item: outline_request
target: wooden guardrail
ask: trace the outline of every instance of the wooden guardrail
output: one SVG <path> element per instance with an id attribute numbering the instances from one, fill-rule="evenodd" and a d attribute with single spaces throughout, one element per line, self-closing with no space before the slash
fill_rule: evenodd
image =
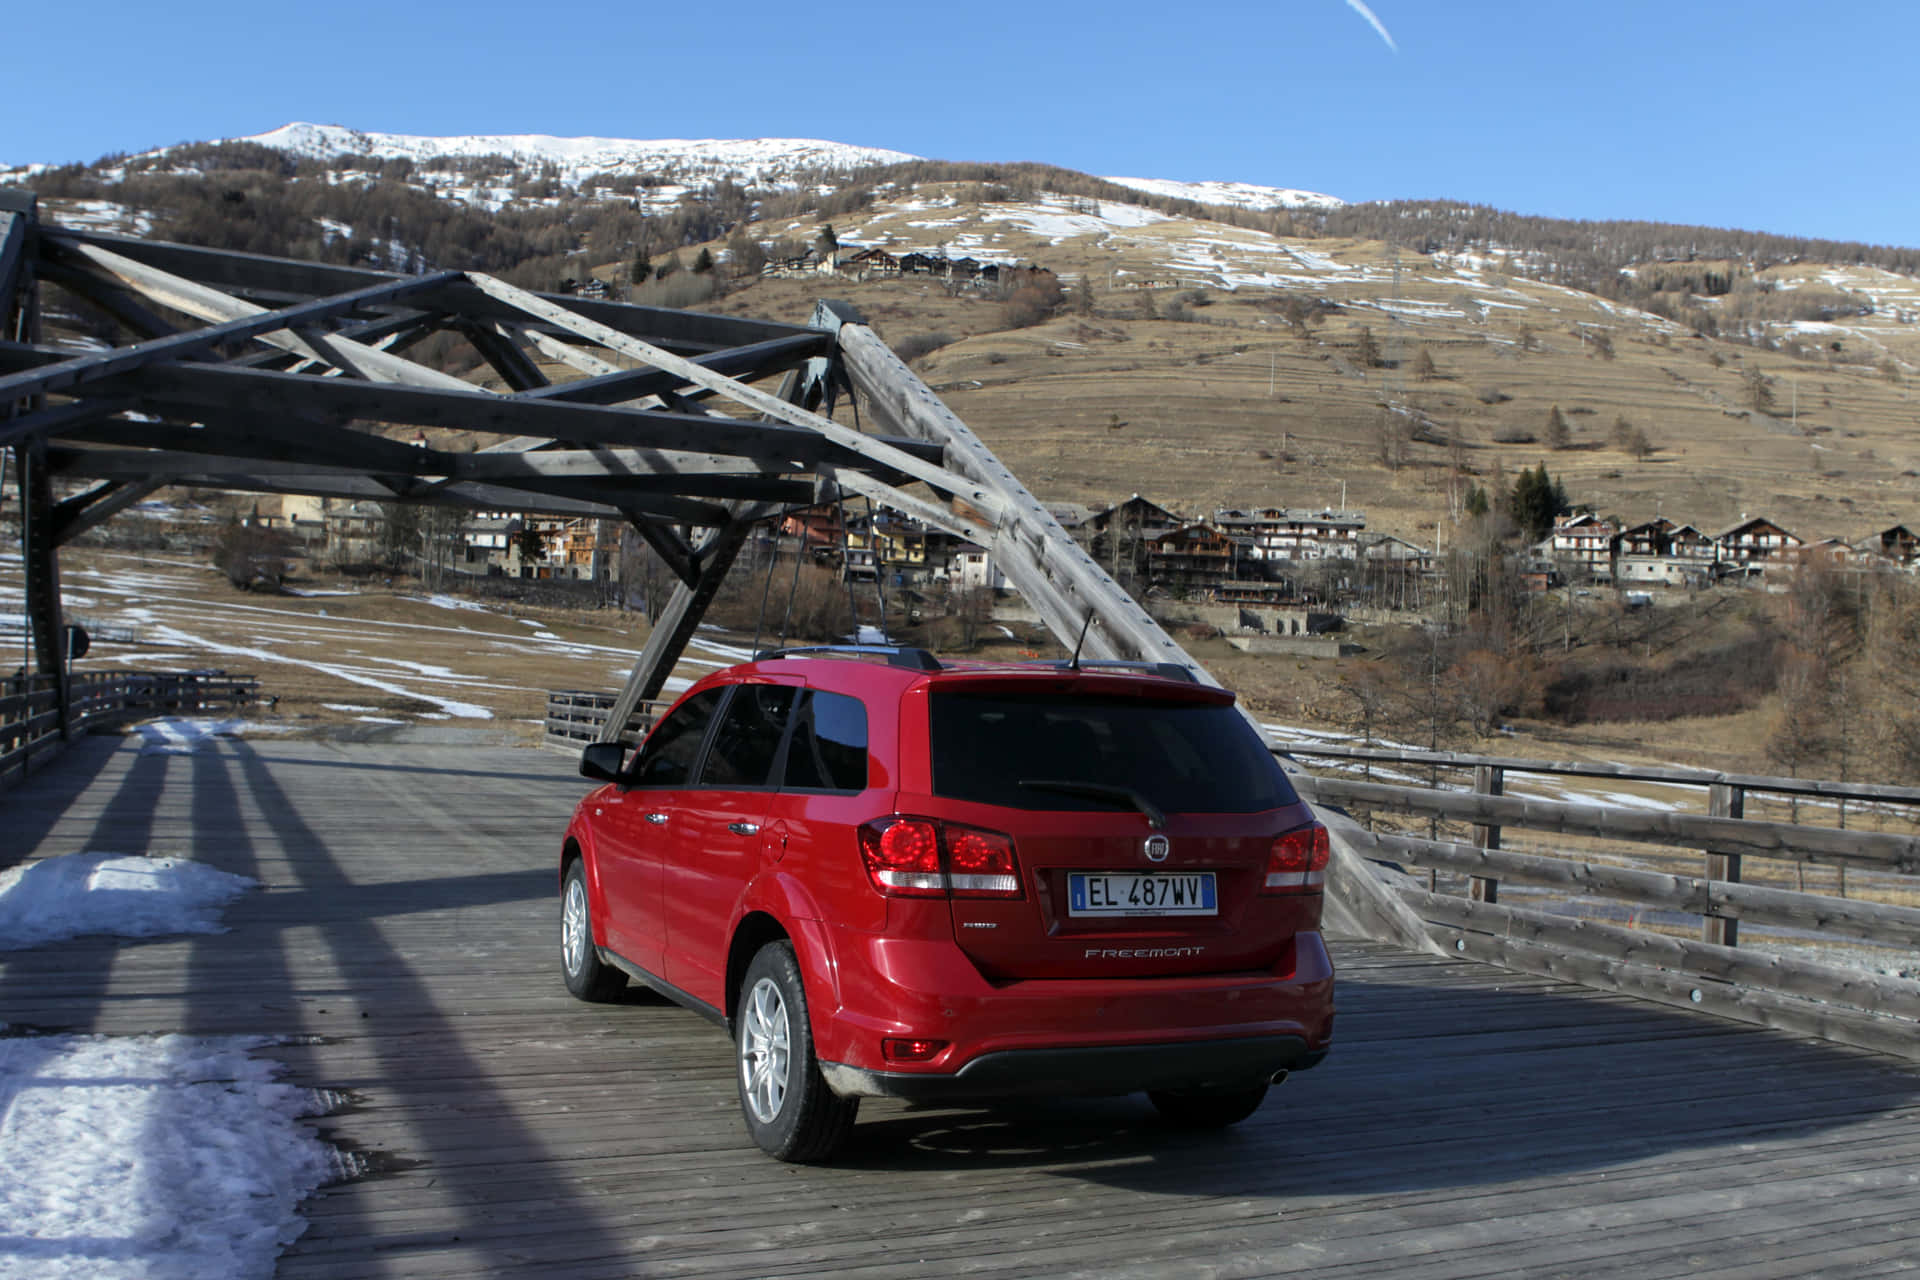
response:
<path id="1" fill-rule="evenodd" d="M 63 747 L 70 733 L 155 715 L 171 714 L 190 715 L 238 708 L 258 696 L 258 679 L 220 671 L 166 672 L 124 671 L 75 672 L 69 680 L 69 734 L 62 733 L 57 686 L 52 676 L 35 675 L 0 678 L 0 790 L 14 784 Z"/>
<path id="2" fill-rule="evenodd" d="M 1513 968 L 1903 1056 L 1920 1057 L 1920 982 L 1831 954 L 1844 940 L 1894 970 L 1920 971 L 1920 904 L 1920 864 L 1920 837 L 1896 832 L 1744 818 L 1749 795 L 1782 796 L 1871 805 L 1909 821 L 1920 816 L 1920 789 L 1658 767 L 1622 766 L 1301 743 L 1277 748 L 1290 756 L 1473 772 L 1471 792 L 1322 774 L 1294 775 L 1295 786 L 1312 802 L 1468 824 L 1471 842 L 1375 831 L 1347 833 L 1361 855 L 1428 872 L 1425 887 L 1412 875 L 1397 878 L 1400 894 L 1443 948 Z M 1515 773 L 1649 782 L 1696 789 L 1709 812 L 1656 811 L 1504 794 L 1507 775 Z M 1894 902 L 1742 883 L 1743 858 L 1788 864 L 1871 869 Z M 1645 868 L 1675 848 L 1703 851 L 1699 877 Z M 1502 847 L 1504 832 L 1515 829 L 1573 840 L 1532 842 L 1526 851 Z M 1742 922 L 1774 930 L 1763 951 L 1739 947 Z M 1461 893 L 1440 892 L 1440 871 L 1460 881 Z M 1516 885 L 1518 902 L 1499 902 L 1501 884 Z M 1589 918 L 1589 906 L 1625 922 Z"/>
<path id="3" fill-rule="evenodd" d="M 609 714 L 619 694 L 614 692 L 562 690 L 548 692 L 545 726 L 545 746 L 576 752 L 586 745 L 600 740 Z M 629 718 L 620 740 L 630 746 L 638 742 L 650 728 L 655 718 L 671 706 L 671 700 L 655 700 L 640 703 Z"/>

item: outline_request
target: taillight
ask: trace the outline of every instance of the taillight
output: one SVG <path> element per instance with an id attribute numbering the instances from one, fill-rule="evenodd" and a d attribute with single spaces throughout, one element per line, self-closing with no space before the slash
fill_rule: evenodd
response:
<path id="1" fill-rule="evenodd" d="M 944 1040 L 887 1037 L 882 1040 L 882 1056 L 889 1061 L 912 1062 L 926 1062 L 937 1056 L 948 1047 L 949 1042 Z"/>
<path id="2" fill-rule="evenodd" d="M 1278 836 L 1270 848 L 1261 892 L 1271 894 L 1318 892 L 1324 888 L 1325 871 L 1330 855 L 1329 837 L 1326 827 L 1316 822 Z"/>
<path id="3" fill-rule="evenodd" d="M 880 827 L 870 826 L 861 828 L 860 841 L 870 877 L 882 892 L 896 895 L 945 897 L 947 884 L 940 867 L 937 826 L 927 821 L 901 820 Z"/>
<path id="4" fill-rule="evenodd" d="M 859 843 L 871 881 L 881 893 L 895 896 L 1019 898 L 1022 894 L 1012 838 L 1002 833 L 919 818 L 888 818 L 866 824 L 859 829 Z"/>

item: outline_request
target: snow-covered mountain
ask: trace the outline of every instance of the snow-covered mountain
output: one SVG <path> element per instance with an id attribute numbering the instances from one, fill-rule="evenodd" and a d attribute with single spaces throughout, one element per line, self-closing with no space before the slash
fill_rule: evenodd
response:
<path id="1" fill-rule="evenodd" d="M 526 168 L 554 165 L 568 184 L 576 186 L 579 178 L 596 173 L 657 175 L 690 184 L 729 178 L 744 185 L 779 186 L 806 172 L 845 171 L 918 159 L 902 152 L 808 139 L 698 140 L 639 140 L 592 137 L 564 138 L 538 134 L 436 137 L 368 132 L 332 125 L 293 123 L 266 133 L 228 141 L 253 143 L 321 160 L 344 154 L 410 159 L 418 164 L 445 158 L 507 156 Z"/>
<path id="2" fill-rule="evenodd" d="M 578 188 L 581 179 L 596 174 L 644 174 L 692 189 L 726 178 L 745 186 L 776 187 L 790 185 L 800 174 L 847 171 L 923 158 L 908 153 L 812 139 L 766 139 L 642 140 L 595 137 L 564 138 L 537 134 L 433 137 L 360 131 L 335 125 L 293 123 L 262 134 L 237 139 L 320 160 L 343 154 L 366 155 L 380 159 L 407 158 L 419 165 L 445 158 L 509 157 L 525 169 L 554 165 L 563 183 Z M 1331 209 L 1346 202 L 1321 193 L 1225 181 L 1190 182 L 1114 176 L 1107 181 L 1151 194 L 1256 210 L 1291 208 Z"/>
<path id="3" fill-rule="evenodd" d="M 1111 176 L 1105 180 L 1150 194 L 1190 200 L 1208 204 L 1238 207 L 1259 211 L 1287 208 L 1330 209 L 1342 207 L 1346 202 L 1334 196 L 1306 191 L 1220 181 L 1186 182 L 1156 179 Z"/>

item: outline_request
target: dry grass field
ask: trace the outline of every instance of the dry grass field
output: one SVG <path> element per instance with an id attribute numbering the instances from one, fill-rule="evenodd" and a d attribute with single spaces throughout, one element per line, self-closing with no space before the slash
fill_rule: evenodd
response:
<path id="1" fill-rule="evenodd" d="M 1773 325 L 1769 334 L 1806 352 L 1800 356 L 1696 337 L 1680 325 L 1573 290 L 1501 274 L 1491 262 L 1441 261 L 1369 242 L 1288 239 L 1111 205 L 1093 215 L 1062 201 L 1032 205 L 941 205 L 955 194 L 925 187 L 835 228 L 842 241 L 1036 262 L 1068 281 L 1069 305 L 1046 324 L 1007 330 L 1000 302 L 929 279 L 762 278 L 710 305 L 728 312 L 802 321 L 820 295 L 855 303 L 890 341 L 947 333 L 955 341 L 918 361 L 919 371 L 1043 499 L 1103 503 L 1138 492 L 1196 516 L 1222 506 L 1340 504 L 1366 509 L 1371 527 L 1442 545 L 1460 488 L 1448 480 L 1455 461 L 1480 480 L 1544 461 L 1576 501 L 1636 521 L 1662 514 L 1714 530 L 1762 510 L 1808 540 L 1857 536 L 1920 515 L 1920 408 L 1912 378 L 1920 368 L 1920 281 L 1859 268 L 1778 269 L 1764 274 L 1776 289 L 1831 283 L 1877 299 L 1876 314 L 1829 325 Z M 1389 401 L 1422 427 L 1396 467 L 1383 464 L 1379 437 Z M 1300 333 L 1281 312 L 1289 294 L 1337 305 Z M 1643 462 L 1611 443 L 1618 418 L 1644 430 L 1657 448 Z M 1571 426 L 1569 448 L 1549 450 L 1544 426 L 1557 405 Z M 1770 411 L 1753 410 L 1748 371 L 1770 378 Z M 1365 327 L 1390 367 L 1363 367 L 1358 356 Z M 1092 312 L 1080 315 L 1072 297 L 1083 276 L 1092 286 Z M 1415 372 L 1424 348 L 1436 372 L 1425 381 Z M 771 229 L 807 239 L 811 221 Z M 1536 443 L 1501 443 L 1496 437 L 1532 432 Z M 1163 318 L 1179 302 L 1190 320 Z"/>

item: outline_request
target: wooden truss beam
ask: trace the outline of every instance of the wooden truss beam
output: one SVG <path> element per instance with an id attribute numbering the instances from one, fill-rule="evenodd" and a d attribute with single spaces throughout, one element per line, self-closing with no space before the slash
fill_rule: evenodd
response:
<path id="1" fill-rule="evenodd" d="M 55 544 L 62 545 L 147 497 L 158 489 L 178 482 L 172 474 L 154 472 L 150 468 L 140 480 L 111 480 L 91 490 L 61 502 L 54 508 L 52 524 Z"/>
<path id="2" fill-rule="evenodd" d="M 208 350 L 224 343 L 257 337 L 270 338 L 275 332 L 352 311 L 369 302 L 391 299 L 432 286 L 445 277 L 421 277 L 395 285 L 389 284 L 270 311 L 259 310 L 198 329 L 182 332 L 102 353 L 90 353 L 0 378 L 0 402 L 38 394 L 70 394 L 85 383 L 100 381 L 151 365 Z"/>

